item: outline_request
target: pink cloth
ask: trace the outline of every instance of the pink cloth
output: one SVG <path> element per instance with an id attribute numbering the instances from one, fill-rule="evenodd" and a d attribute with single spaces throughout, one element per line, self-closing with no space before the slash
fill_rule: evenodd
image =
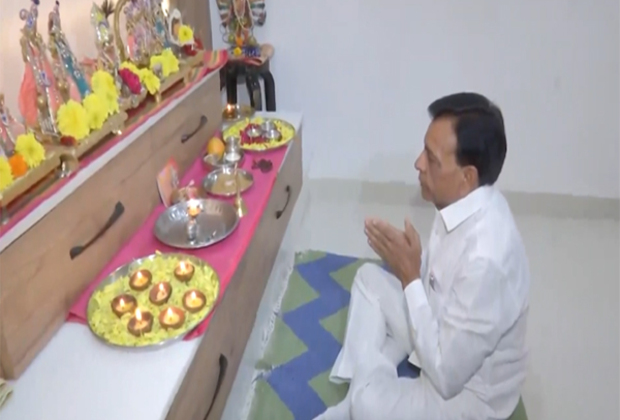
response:
<path id="1" fill-rule="evenodd" d="M 166 209 L 162 203 L 153 212 L 135 235 L 130 239 L 82 294 L 70 310 L 67 321 L 73 322 L 86 323 L 86 311 L 89 298 L 96 287 L 104 278 L 118 267 L 127 263 L 134 259 L 152 254 L 157 250 L 164 252 L 181 252 L 193 255 L 202 259 L 209 263 L 219 275 L 220 281 L 220 289 L 219 302 L 250 242 L 267 204 L 281 164 L 285 156 L 286 148 L 264 153 L 259 156 L 247 154 L 243 165 L 244 169 L 252 171 L 254 178 L 254 185 L 242 195 L 248 207 L 248 213 L 240 222 L 236 230 L 222 242 L 209 247 L 197 250 L 178 250 L 164 245 L 157 240 L 152 232 L 158 216 Z M 195 184 L 200 185 L 203 177 L 207 174 L 199 157 L 183 177 L 182 185 L 186 185 L 193 180 Z M 257 158 L 270 159 L 273 164 L 273 169 L 267 173 L 262 173 L 258 170 L 251 170 L 252 160 Z M 186 340 L 199 336 L 207 329 L 212 314 L 186 336 Z"/>
<path id="2" fill-rule="evenodd" d="M 184 94 L 204 77 L 209 74 L 222 68 L 226 63 L 228 56 L 220 51 L 206 51 L 204 58 L 205 66 L 201 69 L 201 73 L 196 77 L 195 81 L 164 100 L 160 105 L 141 117 L 139 120 L 123 131 L 122 135 L 118 136 L 99 147 L 79 162 L 79 169 L 83 169 L 108 150 L 128 136 L 150 118 L 156 114 L 164 107 L 173 100 Z M 36 208 L 44 201 L 49 198 L 76 175 L 77 171 L 70 176 L 55 183 L 49 188 L 35 198 L 9 219 L 8 223 L 4 225 L 0 225 L 0 238 Z M 128 111 L 130 116 L 140 111 L 144 105 L 142 104 L 138 108 Z"/>

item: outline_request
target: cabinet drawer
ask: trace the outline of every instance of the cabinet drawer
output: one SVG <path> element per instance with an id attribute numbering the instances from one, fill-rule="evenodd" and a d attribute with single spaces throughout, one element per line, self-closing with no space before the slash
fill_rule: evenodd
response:
<path id="1" fill-rule="evenodd" d="M 0 265 L 2 272 L 0 279 L 0 315 L 2 323 L 0 362 L 5 378 L 15 378 L 23 371 L 50 339 L 63 322 L 72 303 L 141 225 L 159 202 L 156 177 L 171 156 L 177 159 L 182 170 L 187 168 L 191 159 L 195 159 L 209 136 L 213 135 L 220 121 L 220 101 L 217 77 L 212 77 L 83 184 L 35 225 L 0 254 Z M 195 130 L 203 112 L 208 120 L 187 142 L 181 142 L 182 136 Z"/>
<path id="2" fill-rule="evenodd" d="M 215 312 L 212 320 L 201 342 L 190 367 L 167 416 L 166 420 L 215 420 L 220 418 L 233 383 L 250 334 L 254 325 L 256 314 L 290 217 L 302 185 L 302 156 L 301 137 L 299 136 L 292 144 L 275 183 L 270 199 L 252 240 L 231 281 L 222 300 Z"/>
<path id="3" fill-rule="evenodd" d="M 221 97 L 218 77 L 210 77 L 208 80 L 177 106 L 169 112 L 167 116 L 149 129 L 144 135 L 152 139 L 162 139 L 156 147 L 171 147 L 171 155 L 177 162 L 181 173 L 185 172 L 198 156 L 203 154 L 208 140 L 221 125 Z"/>

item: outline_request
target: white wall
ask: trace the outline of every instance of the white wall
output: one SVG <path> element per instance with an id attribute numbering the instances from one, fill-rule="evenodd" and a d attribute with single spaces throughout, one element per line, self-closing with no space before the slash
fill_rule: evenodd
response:
<path id="1" fill-rule="evenodd" d="M 508 190 L 559 193 L 617 198 L 619 194 L 619 12 L 617 0 L 467 0 L 383 0 L 379 1 L 359 0 L 267 0 L 268 15 L 266 27 L 256 31 L 260 41 L 273 43 L 277 49 L 273 64 L 278 94 L 278 108 L 301 110 L 305 113 L 304 134 L 306 152 L 313 152 L 311 176 L 415 183 L 414 159 L 420 151 L 428 121 L 426 106 L 441 95 L 464 90 L 479 91 L 496 101 L 504 111 L 508 133 L 509 151 L 500 186 Z M 214 43 L 220 39 L 218 28 L 214 25 Z M 218 17 L 212 4 L 212 19 L 216 24 Z"/>
<path id="2" fill-rule="evenodd" d="M 498 0 L 384 0 L 372 2 L 365 0 L 268 0 L 267 26 L 257 31 L 258 39 L 276 45 L 273 67 L 278 93 L 278 109 L 303 110 L 306 164 L 312 156 L 311 176 L 415 183 L 414 159 L 419 152 L 427 124 L 426 105 L 439 96 L 461 90 L 477 90 L 497 101 L 504 110 L 509 138 L 508 159 L 499 185 L 508 190 L 565 193 L 606 197 L 619 197 L 619 65 L 618 0 Z M 19 8 L 30 6 L 28 0 L 0 0 L 0 89 L 15 112 L 23 65 L 19 50 Z M 61 1 L 63 25 L 77 55 L 94 54 L 93 34 L 89 24 L 90 0 Z M 39 29 L 43 31 L 54 0 L 41 0 Z M 222 46 L 215 4 L 211 4 L 215 46 Z"/>

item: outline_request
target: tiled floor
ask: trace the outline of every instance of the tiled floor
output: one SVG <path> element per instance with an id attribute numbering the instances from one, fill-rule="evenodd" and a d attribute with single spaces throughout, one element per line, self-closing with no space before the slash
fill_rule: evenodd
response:
<path id="1" fill-rule="evenodd" d="M 581 420 L 585 419 L 610 420 L 619 418 L 618 396 L 620 391 L 619 380 L 619 222 L 610 220 L 565 219 L 516 214 L 516 218 L 529 254 L 532 278 L 529 330 L 530 364 L 528 377 L 523 393 L 530 420 Z M 412 207 L 405 205 L 382 205 L 381 192 L 365 191 L 363 199 L 352 199 L 336 192 L 316 191 L 311 182 L 305 185 L 310 188 L 311 204 L 303 224 L 297 250 L 314 249 L 360 257 L 372 257 L 373 253 L 366 243 L 362 228 L 364 217 L 371 215 L 381 217 L 396 225 L 402 225 L 404 216 L 409 215 L 423 238 L 428 236 L 434 210 L 426 207 Z"/>

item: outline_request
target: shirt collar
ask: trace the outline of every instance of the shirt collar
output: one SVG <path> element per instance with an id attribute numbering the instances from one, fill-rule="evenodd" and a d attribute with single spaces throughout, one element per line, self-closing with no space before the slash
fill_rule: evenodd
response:
<path id="1" fill-rule="evenodd" d="M 439 211 L 445 225 L 447 232 L 451 232 L 453 230 L 483 207 L 489 200 L 493 191 L 493 186 L 484 186 L 476 189 L 463 198 Z"/>

